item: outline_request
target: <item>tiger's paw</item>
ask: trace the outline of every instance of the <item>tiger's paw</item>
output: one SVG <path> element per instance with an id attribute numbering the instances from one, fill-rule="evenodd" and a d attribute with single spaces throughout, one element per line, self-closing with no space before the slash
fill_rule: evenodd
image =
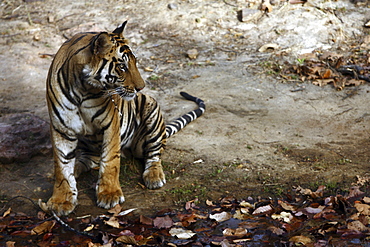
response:
<path id="1" fill-rule="evenodd" d="M 143 174 L 143 179 L 145 184 L 147 188 L 152 189 L 157 189 L 163 187 L 166 182 L 165 175 L 163 171 L 162 166 L 160 161 L 156 162 L 152 162 L 145 170 Z"/>
<path id="2" fill-rule="evenodd" d="M 54 196 L 52 196 L 48 201 L 46 204 L 48 210 L 53 211 L 58 215 L 60 216 L 63 215 L 67 215 L 71 213 L 73 211 L 77 204 L 77 199 L 70 201 L 65 200 Z"/>
<path id="3" fill-rule="evenodd" d="M 98 206 L 103 208 L 108 209 L 112 208 L 118 204 L 123 203 L 125 200 L 121 188 L 119 187 L 115 189 L 111 188 L 103 188 L 100 185 L 97 189 L 97 204 Z"/>

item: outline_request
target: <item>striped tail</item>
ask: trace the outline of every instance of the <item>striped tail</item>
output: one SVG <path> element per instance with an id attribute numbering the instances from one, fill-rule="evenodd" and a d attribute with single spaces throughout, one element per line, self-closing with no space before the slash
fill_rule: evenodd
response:
<path id="1" fill-rule="evenodd" d="M 187 93 L 183 92 L 180 92 L 180 95 L 184 97 L 185 99 L 190 100 L 198 104 L 198 108 L 195 110 L 191 111 L 176 119 L 167 124 L 166 125 L 166 132 L 167 138 L 168 138 L 176 133 L 185 127 L 185 126 L 199 117 L 205 112 L 205 105 L 204 101 L 199 98 L 192 96 Z"/>

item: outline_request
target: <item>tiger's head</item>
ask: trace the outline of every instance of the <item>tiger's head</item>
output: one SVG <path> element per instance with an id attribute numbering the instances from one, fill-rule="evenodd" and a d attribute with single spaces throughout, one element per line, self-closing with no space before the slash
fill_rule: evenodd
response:
<path id="1" fill-rule="evenodd" d="M 123 33 L 127 20 L 123 24 L 110 33 L 104 32 L 99 33 L 92 37 L 90 45 L 90 52 L 92 53 L 92 57 L 90 63 L 86 64 L 82 70 L 85 80 L 94 87 L 99 88 L 106 92 L 109 95 L 117 94 L 126 100 L 130 100 L 134 98 L 137 93 L 145 87 L 145 83 L 140 74 L 136 65 L 136 57 L 128 45 L 128 40 L 124 38 Z"/>

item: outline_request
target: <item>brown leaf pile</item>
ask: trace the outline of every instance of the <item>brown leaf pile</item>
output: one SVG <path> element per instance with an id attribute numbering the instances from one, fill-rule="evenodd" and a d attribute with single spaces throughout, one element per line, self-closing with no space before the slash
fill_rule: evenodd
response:
<path id="1" fill-rule="evenodd" d="M 282 77 L 288 80 L 296 80 L 297 76 L 300 81 L 304 82 L 309 81 L 318 86 L 324 86 L 329 84 L 333 85 L 335 89 L 340 90 L 348 86 L 358 86 L 367 82 L 370 82 L 370 53 L 365 50 L 357 49 L 355 48 L 348 52 L 349 55 L 345 56 L 342 54 L 331 52 L 324 52 L 320 53 L 318 52 L 303 54 L 298 58 L 298 64 L 292 65 L 288 65 L 281 73 Z"/>
<path id="2" fill-rule="evenodd" d="M 53 219 L 37 216 L 32 217 L 13 213 L 9 208 L 0 219 L 0 244 L 4 246 L 20 246 L 33 244 L 40 246 L 69 246 L 73 245 L 86 246 L 202 246 L 327 246 L 346 246 L 350 243 L 356 243 L 363 246 L 367 244 L 370 239 L 370 198 L 356 186 L 352 187 L 346 195 L 325 195 L 325 186 L 320 186 L 314 191 L 299 186 L 286 195 L 286 199 L 258 199 L 248 198 L 244 200 L 238 200 L 233 197 L 225 197 L 216 202 L 207 200 L 202 207 L 196 200 L 186 203 L 184 211 L 162 210 L 153 217 L 141 216 L 134 216 L 134 209 L 124 210 L 119 206 L 109 210 L 107 215 L 103 215 L 96 218 L 89 216 L 76 219 L 65 218 L 64 221 L 79 231 L 89 231 L 90 236 L 84 236 L 75 232 L 69 232 Z"/>

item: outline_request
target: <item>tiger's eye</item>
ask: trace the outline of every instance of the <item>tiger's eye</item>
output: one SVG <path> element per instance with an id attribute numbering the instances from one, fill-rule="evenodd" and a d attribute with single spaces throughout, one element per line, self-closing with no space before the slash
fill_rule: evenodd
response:
<path id="1" fill-rule="evenodd" d="M 124 63 L 120 63 L 119 65 L 118 63 L 118 66 L 121 70 L 126 71 L 127 69 L 126 65 Z"/>

